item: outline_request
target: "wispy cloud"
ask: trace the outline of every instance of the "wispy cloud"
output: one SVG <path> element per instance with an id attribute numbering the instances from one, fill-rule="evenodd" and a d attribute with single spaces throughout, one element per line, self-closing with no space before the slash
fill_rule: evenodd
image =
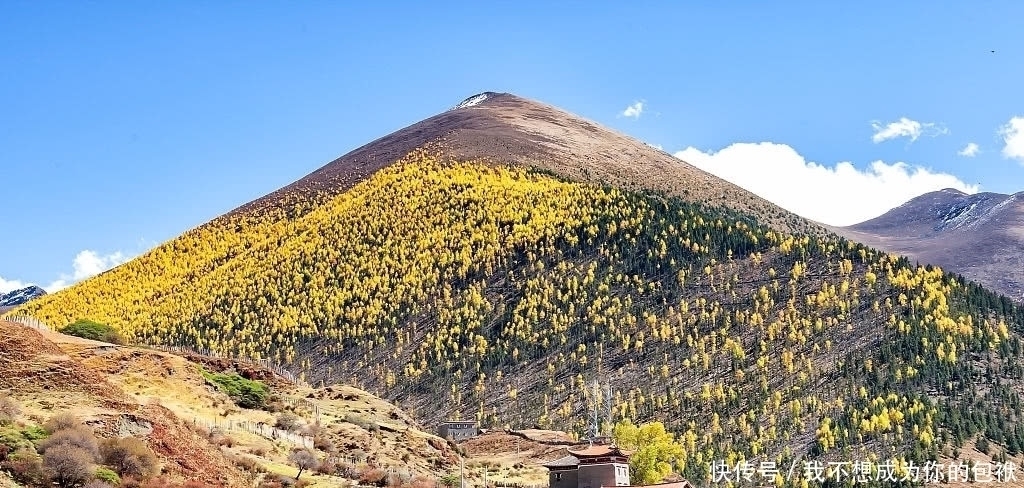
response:
<path id="1" fill-rule="evenodd" d="M 673 154 L 678 158 L 722 178 L 732 182 L 790 211 L 825 224 L 841 226 L 855 224 L 875 217 L 921 194 L 946 188 L 955 188 L 968 193 L 976 193 L 979 187 L 966 184 L 954 175 L 934 172 L 927 168 L 911 166 L 902 162 L 888 164 L 882 161 L 874 161 L 866 170 L 859 169 L 849 162 L 840 162 L 831 167 L 809 161 L 788 145 L 769 142 L 733 144 L 717 152 L 705 152 L 691 147 Z"/>
<path id="2" fill-rule="evenodd" d="M 1004 145 L 1002 152 L 1004 157 L 1018 160 L 1022 164 L 1024 164 L 1024 117 L 1018 116 L 1010 118 L 1009 122 L 1000 128 L 998 134 L 1003 137 Z"/>
<path id="3" fill-rule="evenodd" d="M 644 101 L 637 101 L 631 105 L 627 107 L 622 111 L 620 115 L 626 117 L 637 119 L 640 117 L 643 112 L 644 108 Z"/>
<path id="4" fill-rule="evenodd" d="M 897 121 L 882 125 L 878 120 L 870 123 L 875 132 L 872 137 L 873 143 L 880 143 L 885 141 L 902 137 L 907 137 L 913 142 L 923 135 L 934 137 L 939 135 L 948 134 L 948 129 L 938 124 L 930 122 L 924 123 L 904 117 L 902 117 Z"/>
<path id="5" fill-rule="evenodd" d="M 964 148 L 958 151 L 958 155 L 966 157 L 975 157 L 980 151 L 979 145 L 973 142 L 969 142 Z"/>

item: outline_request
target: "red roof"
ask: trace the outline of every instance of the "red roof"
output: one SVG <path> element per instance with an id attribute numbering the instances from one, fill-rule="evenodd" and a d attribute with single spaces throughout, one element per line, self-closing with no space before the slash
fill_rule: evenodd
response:
<path id="1" fill-rule="evenodd" d="M 594 445 L 578 450 L 569 449 L 568 452 L 572 455 L 579 457 L 590 457 L 613 456 L 622 456 L 627 457 L 633 453 L 629 451 L 622 450 L 616 446 L 612 445 Z"/>

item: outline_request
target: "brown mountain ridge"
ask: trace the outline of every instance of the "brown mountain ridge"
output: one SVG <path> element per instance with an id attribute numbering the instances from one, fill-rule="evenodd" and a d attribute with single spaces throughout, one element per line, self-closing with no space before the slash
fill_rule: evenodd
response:
<path id="1" fill-rule="evenodd" d="M 597 124 L 553 106 L 507 93 L 485 92 L 472 96 L 450 109 L 370 142 L 334 160 L 297 181 L 235 210 L 230 214 L 249 211 L 268 205 L 276 205 L 292 196 L 307 198 L 313 194 L 328 198 L 343 192 L 418 148 L 433 146 L 457 160 L 478 160 L 498 164 L 512 164 L 546 170 L 577 181 L 594 182 L 627 189 L 651 189 L 692 201 L 727 206 L 755 216 L 765 223 L 779 230 L 801 232 L 821 232 L 820 227 L 736 185 L 717 177 L 636 139 Z"/>
<path id="2" fill-rule="evenodd" d="M 945 189 L 922 195 L 876 218 L 850 226 L 831 229 L 845 237 L 884 250 L 905 255 L 914 260 L 939 266 L 985 285 L 1019 302 L 1024 301 L 1024 191 L 1011 195 L 987 192 L 967 194 L 954 189 Z"/>

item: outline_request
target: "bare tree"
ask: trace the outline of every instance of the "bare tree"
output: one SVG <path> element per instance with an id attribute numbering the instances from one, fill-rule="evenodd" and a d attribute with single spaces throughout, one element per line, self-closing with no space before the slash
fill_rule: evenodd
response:
<path id="1" fill-rule="evenodd" d="M 297 481 L 305 469 L 306 470 L 316 468 L 319 464 L 319 460 L 314 452 L 305 448 L 298 449 L 295 449 L 288 457 L 289 461 L 295 465 L 299 470 L 295 478 Z"/>
<path id="2" fill-rule="evenodd" d="M 61 443 L 47 449 L 43 456 L 43 466 L 50 480 L 61 488 L 69 488 L 83 484 L 92 478 L 92 467 L 93 459 L 89 452 L 79 447 L 65 443 Z"/>

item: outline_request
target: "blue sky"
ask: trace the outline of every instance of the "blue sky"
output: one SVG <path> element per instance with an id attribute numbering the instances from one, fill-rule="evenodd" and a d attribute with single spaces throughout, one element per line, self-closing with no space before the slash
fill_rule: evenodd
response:
<path id="1" fill-rule="evenodd" d="M 659 146 L 812 218 L 841 225 L 871 217 L 917 194 L 947 186 L 1010 193 L 1024 190 L 1024 118 L 1024 41 L 1018 25 L 1024 11 L 1022 2 L 857 2 L 725 2 L 608 2 L 379 3 L 375 2 L 44 2 L 6 1 L 0 21 L 0 166 L 4 236 L 0 241 L 0 291 L 31 282 L 54 289 L 102 270 L 296 179 L 359 145 L 450 107 L 477 91 L 507 91 L 553 104 Z M 971 142 L 979 147 L 973 157 L 957 155 Z"/>

